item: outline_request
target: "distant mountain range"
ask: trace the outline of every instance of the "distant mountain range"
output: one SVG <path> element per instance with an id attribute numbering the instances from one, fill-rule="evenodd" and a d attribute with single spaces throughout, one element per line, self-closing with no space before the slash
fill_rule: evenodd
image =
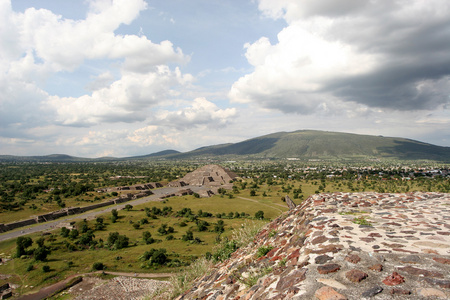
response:
<path id="1" fill-rule="evenodd" d="M 44 156 L 22 156 L 0 155 L 0 161 L 38 161 L 61 162 L 102 161 L 133 160 L 178 159 L 219 158 L 228 159 L 321 159 L 356 159 L 360 160 L 382 158 L 405 160 L 430 160 L 444 162 L 450 162 L 450 147 L 442 147 L 409 139 L 334 132 L 309 130 L 301 130 L 292 132 L 279 132 L 250 139 L 237 143 L 224 144 L 204 147 L 191 151 L 182 153 L 174 150 L 167 150 L 147 155 L 121 158 L 106 157 L 92 159 L 75 157 L 59 154 Z"/>

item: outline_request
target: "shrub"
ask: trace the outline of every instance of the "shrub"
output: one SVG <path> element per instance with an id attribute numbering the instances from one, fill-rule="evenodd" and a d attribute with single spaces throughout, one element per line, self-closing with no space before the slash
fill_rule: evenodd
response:
<path id="1" fill-rule="evenodd" d="M 200 258 L 192 263 L 189 267 L 186 268 L 183 272 L 174 274 L 170 279 L 170 284 L 171 282 L 173 288 L 171 291 L 170 299 L 175 299 L 179 295 L 183 293 L 191 288 L 195 280 L 206 273 L 211 270 L 212 266 L 212 262 L 204 258 Z"/>
<path id="2" fill-rule="evenodd" d="M 185 241 L 189 241 L 194 239 L 193 234 L 193 232 L 189 230 L 185 232 L 187 233 L 186 234 L 182 236 L 182 240 Z"/>
<path id="3" fill-rule="evenodd" d="M 41 246 L 37 248 L 33 252 L 35 260 L 44 261 L 45 261 L 48 255 L 49 253 L 50 255 L 50 251 L 47 247 L 43 246 L 41 248 Z"/>
<path id="4" fill-rule="evenodd" d="M 21 257 L 22 255 L 26 255 L 26 248 L 30 247 L 31 246 L 33 242 L 31 238 L 29 237 L 18 237 L 16 241 L 17 248 L 16 249 L 16 257 Z"/>
<path id="5" fill-rule="evenodd" d="M 92 267 L 93 270 L 104 270 L 105 267 L 103 263 L 99 262 L 95 262 Z"/>
<path id="6" fill-rule="evenodd" d="M 256 254 L 257 258 L 263 257 L 264 256 L 274 248 L 271 246 L 262 246 L 257 249 L 257 253 Z"/>
<path id="7" fill-rule="evenodd" d="M 143 232 L 143 241 L 147 244 L 151 244 L 155 242 L 155 241 L 152 237 L 151 233 L 147 231 Z"/>
<path id="8" fill-rule="evenodd" d="M 255 214 L 255 218 L 258 219 L 262 219 L 260 220 L 264 219 L 264 212 L 260 210 L 261 211 L 257 211 Z"/>
<path id="9" fill-rule="evenodd" d="M 42 271 L 45 273 L 52 271 L 51 270 L 50 266 L 46 265 L 42 266 Z"/>
<path id="10" fill-rule="evenodd" d="M 69 236 L 70 230 L 65 227 L 62 227 L 61 230 L 60 235 L 63 237 L 67 238 Z"/>
<path id="11" fill-rule="evenodd" d="M 109 247 L 112 249 L 116 250 L 124 248 L 128 246 L 129 242 L 129 238 L 124 235 L 119 235 L 119 233 L 117 232 L 113 232 L 109 234 L 107 242 Z"/>

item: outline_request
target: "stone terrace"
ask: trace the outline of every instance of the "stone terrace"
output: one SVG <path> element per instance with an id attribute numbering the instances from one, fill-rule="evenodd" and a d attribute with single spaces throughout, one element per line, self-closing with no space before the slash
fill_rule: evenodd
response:
<path id="1" fill-rule="evenodd" d="M 256 237 L 253 243 L 235 252 L 229 260 L 217 265 L 211 273 L 198 280 L 193 288 L 179 299 L 338 299 L 450 299 L 450 194 L 426 193 L 390 194 L 368 193 L 335 193 L 314 195 L 295 208 L 284 214 L 266 226 Z M 272 249 L 262 257 L 257 254 L 264 249 Z"/>

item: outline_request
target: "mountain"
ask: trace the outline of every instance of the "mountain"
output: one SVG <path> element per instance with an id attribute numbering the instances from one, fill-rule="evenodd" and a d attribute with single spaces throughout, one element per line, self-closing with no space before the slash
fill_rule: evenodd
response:
<path id="1" fill-rule="evenodd" d="M 449 162 L 450 158 L 450 147 L 442 147 L 409 139 L 334 132 L 309 130 L 300 130 L 292 132 L 279 132 L 250 139 L 234 144 L 227 144 L 204 147 L 188 152 L 169 157 L 176 158 L 191 158 L 213 156 L 224 156 L 248 158 L 268 158 L 278 159 L 287 158 L 310 159 L 321 159 L 346 158 L 351 159 L 388 158 L 406 160 L 415 160 L 422 159 Z"/>
<path id="2" fill-rule="evenodd" d="M 107 157 L 93 159 L 89 158 L 82 158 L 59 154 L 44 156 L 22 156 L 0 155 L 0 161 L 23 161 L 46 162 L 88 162 L 140 160 L 167 159 L 205 159 L 209 158 L 228 159 L 289 159 L 360 160 L 376 159 L 383 158 L 405 160 L 430 160 L 442 162 L 450 162 L 450 147 L 443 147 L 409 139 L 393 137 L 389 137 L 311 130 L 300 130 L 292 132 L 279 132 L 258 137 L 235 143 L 229 143 L 203 147 L 187 152 L 182 153 L 174 150 L 168 150 L 146 155 L 121 158 Z"/>
<path id="3" fill-rule="evenodd" d="M 78 162 L 91 161 L 94 159 L 76 157 L 63 154 L 50 154 L 52 155 L 40 156 L 24 156 L 4 155 L 0 155 L 0 161 L 7 162 L 17 161 L 24 162 Z"/>
<path id="4" fill-rule="evenodd" d="M 136 156 L 123 158 L 120 160 L 136 160 L 154 158 L 163 158 L 166 156 L 176 155 L 181 153 L 181 152 L 174 150 L 165 150 L 163 151 L 162 151 L 150 154 L 140 156 Z"/>

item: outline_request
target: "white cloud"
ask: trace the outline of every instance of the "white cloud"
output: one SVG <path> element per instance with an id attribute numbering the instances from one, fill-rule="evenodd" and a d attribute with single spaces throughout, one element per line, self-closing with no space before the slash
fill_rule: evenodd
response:
<path id="1" fill-rule="evenodd" d="M 201 126 L 212 130 L 223 127 L 232 122 L 237 115 L 236 108 L 231 108 L 221 109 L 211 102 L 203 98 L 196 98 L 190 107 L 186 107 L 176 111 L 160 111 L 152 121 L 152 123 L 175 128 L 182 130 L 189 128 Z"/>
<path id="2" fill-rule="evenodd" d="M 62 98 L 55 96 L 50 97 L 47 106 L 50 110 L 55 110 L 57 115 L 56 122 L 63 125 L 78 126 L 90 126 L 104 122 L 122 122 L 131 123 L 144 120 L 148 118 L 150 113 L 148 109 L 158 104 L 162 103 L 168 98 L 178 94 L 178 91 L 172 87 L 182 86 L 189 83 L 192 79 L 190 75 L 182 75 L 178 68 L 173 72 L 166 66 L 158 66 L 154 72 L 144 74 L 138 73 L 124 72 L 123 76 L 109 86 L 93 91 L 91 95 L 85 95 L 77 98 L 69 97 Z"/>
<path id="3" fill-rule="evenodd" d="M 273 18 L 282 18 L 289 24 L 278 35 L 278 42 L 274 44 L 264 37 L 253 43 L 245 45 L 247 61 L 254 66 L 254 71 L 236 81 L 230 91 L 230 97 L 234 102 L 255 103 L 265 108 L 289 112 L 308 114 L 323 106 L 342 105 L 346 102 L 360 103 L 372 107 L 379 107 L 400 110 L 432 109 L 449 102 L 450 46 L 443 41 L 450 40 L 450 3 L 444 0 L 422 1 L 348 1 L 344 3 L 333 1 L 303 1 L 287 0 L 279 1 L 259 0 L 259 8 L 264 14 Z"/>
<path id="4" fill-rule="evenodd" d="M 179 94 L 178 90 L 192 80 L 192 75 L 183 75 L 178 68 L 171 70 L 166 64 L 187 62 L 188 58 L 168 40 L 157 44 L 153 43 L 144 36 L 118 35 L 114 32 L 120 25 L 132 22 L 147 5 L 144 0 L 128 0 L 108 1 L 89 1 L 90 10 L 84 20 L 65 19 L 48 10 L 29 8 L 23 13 L 12 12 L 10 2 L 3 0 L 0 9 L 1 20 L 0 39 L 0 66 L 3 70 L 0 74 L 0 107 L 1 123 L 5 126 L 15 126 L 22 124 L 33 127 L 32 120 L 72 126 L 91 126 L 98 123 L 118 121 L 133 122 L 147 118 L 148 108 Z M 56 76 L 60 72 L 74 72 L 87 60 L 110 60 L 109 69 L 98 70 L 98 77 L 87 85 L 87 89 L 94 92 L 77 97 L 60 97 L 56 95 L 50 95 L 45 91 L 46 81 L 51 76 Z M 115 81 L 112 72 L 119 74 L 119 78 Z M 110 68 L 119 68 L 118 72 Z"/>

